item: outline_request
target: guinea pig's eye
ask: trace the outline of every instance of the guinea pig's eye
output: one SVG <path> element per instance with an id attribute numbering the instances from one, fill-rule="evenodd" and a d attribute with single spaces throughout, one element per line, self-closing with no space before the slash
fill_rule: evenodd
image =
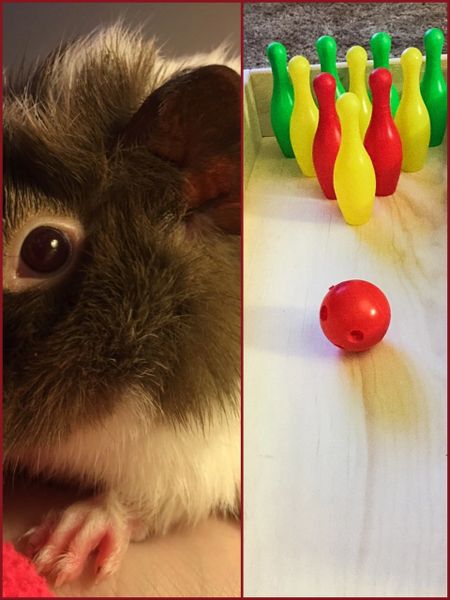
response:
<path id="1" fill-rule="evenodd" d="M 68 237 L 63 231 L 51 226 L 41 226 L 34 229 L 28 234 L 23 242 L 20 252 L 20 256 L 23 262 L 32 270 L 37 273 L 52 273 L 57 271 L 63 267 L 71 257 L 72 249 L 71 243 Z"/>
<path id="2" fill-rule="evenodd" d="M 13 292 L 20 292 L 36 287 L 42 288 L 56 284 L 70 273 L 77 262 L 85 238 L 83 227 L 79 221 L 71 217 L 50 215 L 46 217 L 41 215 L 30 219 L 23 227 L 8 235 L 4 250 L 4 260 L 3 279 L 4 289 Z"/>

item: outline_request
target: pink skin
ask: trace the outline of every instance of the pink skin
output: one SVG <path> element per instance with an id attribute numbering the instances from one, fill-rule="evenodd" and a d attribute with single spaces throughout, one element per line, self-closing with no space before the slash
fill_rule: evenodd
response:
<path id="1" fill-rule="evenodd" d="M 43 574 L 51 576 L 57 587 L 77 579 L 83 571 L 92 552 L 96 551 L 95 566 L 95 584 L 117 571 L 131 540 L 138 540 L 144 537 L 143 532 L 136 520 L 131 519 L 121 504 L 112 495 L 107 494 L 75 503 L 58 514 L 50 512 L 41 525 L 30 530 L 24 536 L 27 546 L 27 554 L 32 557 L 38 571 Z"/>

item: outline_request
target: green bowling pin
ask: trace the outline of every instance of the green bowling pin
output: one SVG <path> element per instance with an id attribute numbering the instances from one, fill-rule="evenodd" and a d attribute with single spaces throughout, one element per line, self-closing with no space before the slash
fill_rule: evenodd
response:
<path id="1" fill-rule="evenodd" d="M 378 32 L 371 37 L 370 44 L 374 63 L 373 68 L 375 69 L 381 67 L 390 70 L 389 64 L 389 60 L 391 45 L 391 37 L 386 32 Z M 392 83 L 390 94 L 390 105 L 393 118 L 394 118 L 398 107 L 400 100 L 398 91 Z"/>
<path id="2" fill-rule="evenodd" d="M 336 98 L 345 93 L 345 89 L 339 77 L 336 65 L 337 47 L 335 39 L 327 34 L 317 39 L 316 43 L 316 47 L 320 62 L 322 72 L 328 72 L 336 79 Z"/>
<path id="3" fill-rule="evenodd" d="M 266 53 L 271 65 L 273 77 L 273 90 L 271 102 L 271 122 L 274 133 L 280 147 L 284 155 L 289 158 L 293 158 L 294 154 L 290 139 L 290 121 L 293 108 L 294 98 L 293 88 L 287 68 L 287 54 L 286 49 L 280 42 L 273 42 L 266 48 Z"/>
<path id="4" fill-rule="evenodd" d="M 447 85 L 442 72 L 441 63 L 441 55 L 444 42 L 444 33 L 439 29 L 433 28 L 426 31 L 424 38 L 424 42 L 426 57 L 426 62 L 425 71 L 420 86 L 421 94 L 427 108 L 430 119 L 431 127 L 430 148 L 441 144 L 444 136 L 447 122 Z"/>

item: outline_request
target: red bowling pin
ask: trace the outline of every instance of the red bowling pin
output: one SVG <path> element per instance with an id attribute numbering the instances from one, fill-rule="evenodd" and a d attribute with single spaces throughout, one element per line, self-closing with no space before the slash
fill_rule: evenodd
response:
<path id="1" fill-rule="evenodd" d="M 341 130 L 340 123 L 335 106 L 336 82 L 334 77 L 326 71 L 315 77 L 313 84 L 314 90 L 317 98 L 319 110 L 319 121 L 313 143 L 313 161 L 317 177 L 324 194 L 328 199 L 336 199 L 336 196 L 333 183 L 333 175 L 334 167 L 340 144 L 341 136 Z"/>
<path id="2" fill-rule="evenodd" d="M 369 84 L 372 94 L 372 101 L 373 107 L 371 119 L 364 140 L 365 147 L 372 160 L 376 176 L 376 196 L 387 196 L 395 193 L 400 174 L 402 162 L 402 145 L 400 135 L 391 114 L 390 101 L 390 93 L 392 82 L 392 76 L 389 70 L 382 68 L 377 68 L 369 75 Z"/>

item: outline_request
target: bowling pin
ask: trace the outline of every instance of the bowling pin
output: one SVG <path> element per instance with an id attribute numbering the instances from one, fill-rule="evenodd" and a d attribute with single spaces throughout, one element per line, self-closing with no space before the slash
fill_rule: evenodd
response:
<path id="1" fill-rule="evenodd" d="M 367 92 L 366 79 L 367 53 L 363 47 L 359 46 L 352 46 L 347 52 L 346 56 L 349 72 L 349 91 L 355 94 L 360 101 L 361 109 L 359 114 L 361 135 L 363 140 L 370 121 L 372 110 L 372 106 Z"/>
<path id="2" fill-rule="evenodd" d="M 400 60 L 403 78 L 403 88 L 400 103 L 394 120 L 401 138 L 403 155 L 402 170 L 408 172 L 417 172 L 425 165 L 430 139 L 430 120 L 427 109 L 420 92 L 419 82 L 422 59 L 422 55 L 417 48 L 411 47 L 403 51 Z"/>
<path id="3" fill-rule="evenodd" d="M 294 90 L 294 106 L 290 123 L 290 134 L 291 142 L 297 162 L 303 174 L 308 177 L 313 177 L 316 175 L 313 162 L 312 153 L 312 146 L 318 123 L 318 110 L 313 98 L 310 85 L 310 65 L 307 59 L 302 56 L 296 56 L 289 61 L 289 72 Z"/>
<path id="4" fill-rule="evenodd" d="M 336 62 L 337 50 L 336 40 L 333 37 L 325 35 L 317 39 L 316 43 L 316 47 L 320 62 L 322 72 L 328 72 L 335 78 L 337 87 L 336 88 L 336 97 L 338 97 L 345 92 L 345 88 L 341 82 L 337 70 Z"/>
<path id="5" fill-rule="evenodd" d="M 313 84 L 319 107 L 319 118 L 317 130 L 313 143 L 313 160 L 315 169 L 319 183 L 326 198 L 331 199 L 336 199 L 336 196 L 333 183 L 333 177 L 334 167 L 340 144 L 341 138 L 341 129 L 339 119 L 336 112 L 335 103 L 336 82 L 334 78 L 331 74 L 324 72 L 315 77 Z"/>
<path id="6" fill-rule="evenodd" d="M 376 186 L 375 172 L 370 158 L 361 140 L 359 122 L 360 102 L 355 94 L 348 92 L 339 97 L 336 103 L 336 108 L 340 121 L 342 134 L 340 147 L 337 156 L 334 169 L 334 187 L 339 207 L 346 222 L 351 225 L 362 225 L 370 219 L 372 213 Z"/>
<path id="7" fill-rule="evenodd" d="M 422 96 L 429 113 L 431 128 L 430 147 L 441 145 L 444 136 L 447 122 L 447 85 L 443 75 L 441 64 L 441 55 L 444 42 L 444 37 L 443 33 L 440 29 L 434 28 L 428 30 L 424 36 L 424 43 L 426 55 L 426 63 L 424 75 L 420 87 Z"/>
<path id="8" fill-rule="evenodd" d="M 271 101 L 271 122 L 273 131 L 284 156 L 291 158 L 295 156 L 291 144 L 289 131 L 290 125 L 290 120 L 293 108 L 293 91 L 292 84 L 287 69 L 287 56 L 286 49 L 280 42 L 273 42 L 267 46 L 266 53 L 271 65 L 273 77 L 273 89 Z"/>
<path id="9" fill-rule="evenodd" d="M 373 106 L 371 120 L 365 136 L 364 145 L 372 161 L 376 177 L 376 196 L 387 196 L 394 193 L 400 176 L 402 161 L 402 150 L 401 139 L 392 117 L 390 105 L 390 93 L 392 82 L 392 76 L 389 70 L 382 68 L 377 68 L 369 75 L 369 83 L 372 93 Z"/>
<path id="10" fill-rule="evenodd" d="M 376 69 L 382 67 L 389 70 L 389 60 L 391 45 L 391 37 L 385 32 L 377 32 L 371 38 L 370 43 L 373 59 L 373 68 Z M 392 115 L 394 118 L 400 101 L 398 92 L 395 86 L 392 84 L 390 92 L 390 103 Z"/>

